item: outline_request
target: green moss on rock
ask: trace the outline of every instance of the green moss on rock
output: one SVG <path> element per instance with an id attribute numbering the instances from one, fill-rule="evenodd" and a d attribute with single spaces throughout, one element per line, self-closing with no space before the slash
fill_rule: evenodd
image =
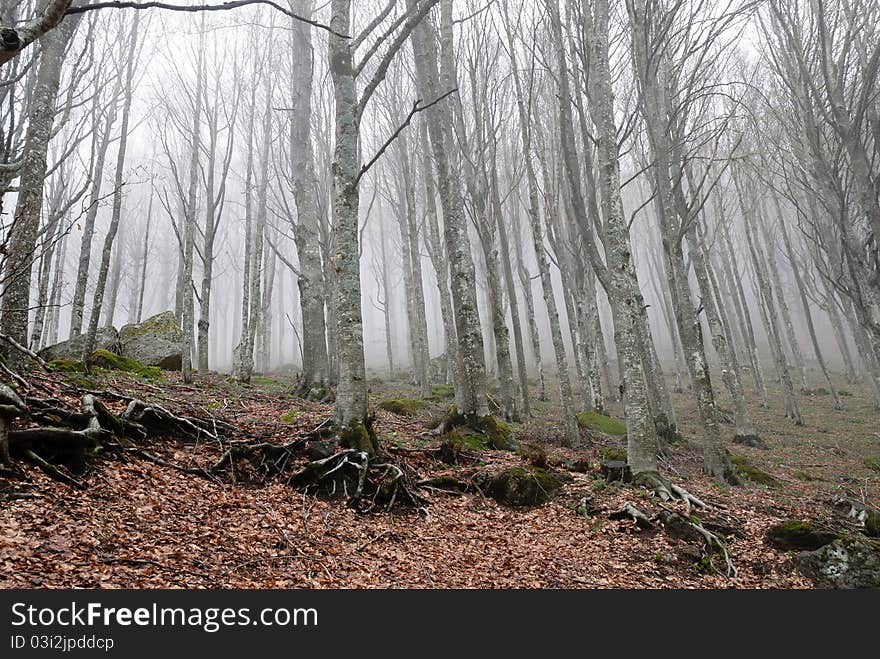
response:
<path id="1" fill-rule="evenodd" d="M 103 349 L 98 349 L 92 353 L 91 358 L 92 365 L 100 368 L 131 373 L 144 377 L 153 378 L 159 377 L 162 373 L 158 367 L 153 367 L 145 366 L 136 360 L 113 353 Z"/>
<path id="2" fill-rule="evenodd" d="M 745 457 L 737 455 L 730 455 L 730 461 L 734 466 L 737 473 L 740 477 L 748 479 L 755 483 L 765 485 L 769 487 L 777 487 L 779 484 L 778 480 L 770 474 L 761 470 L 750 463 Z"/>
<path id="3" fill-rule="evenodd" d="M 47 366 L 50 370 L 58 372 L 79 373 L 84 373 L 85 369 L 83 364 L 81 361 L 69 359 L 58 359 L 48 362 Z"/>
<path id="4" fill-rule="evenodd" d="M 623 447 L 602 447 L 600 450 L 600 455 L 603 460 L 610 461 L 621 461 L 625 463 L 627 460 L 627 450 Z"/>
<path id="5" fill-rule="evenodd" d="M 488 442 L 491 447 L 497 450 L 516 450 L 516 445 L 512 438 L 512 432 L 509 425 L 496 419 L 489 414 L 478 419 L 476 424 L 478 430 L 488 438 Z"/>
<path id="6" fill-rule="evenodd" d="M 452 385 L 448 384 L 440 384 L 432 386 L 432 397 L 438 400 L 454 398 L 454 389 Z"/>
<path id="7" fill-rule="evenodd" d="M 418 411 L 426 407 L 427 403 L 422 400 L 406 398 L 385 399 L 379 403 L 379 408 L 400 416 L 412 417 L 416 415 Z"/>
<path id="8" fill-rule="evenodd" d="M 543 469 L 535 467 L 513 467 L 505 470 L 487 479 L 484 484 L 486 493 L 501 504 L 516 507 L 539 505 L 549 500 L 553 492 L 562 486 L 562 480 L 558 475 Z"/>
<path id="9" fill-rule="evenodd" d="M 837 534 L 825 530 L 810 522 L 799 520 L 787 520 L 768 529 L 766 536 L 769 543 L 780 550 L 815 550 L 831 542 L 837 538 Z"/>
<path id="10" fill-rule="evenodd" d="M 582 412 L 576 415 L 577 421 L 580 426 L 589 430 L 601 432 L 606 434 L 619 436 L 626 435 L 627 432 L 625 423 L 617 419 L 600 414 L 596 412 Z"/>

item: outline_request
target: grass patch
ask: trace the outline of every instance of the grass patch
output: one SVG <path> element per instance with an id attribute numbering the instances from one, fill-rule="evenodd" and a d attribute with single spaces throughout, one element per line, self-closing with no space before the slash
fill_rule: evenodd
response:
<path id="1" fill-rule="evenodd" d="M 627 432 L 625 423 L 617 419 L 600 414 L 596 412 L 582 412 L 576 415 L 577 421 L 581 427 L 611 435 L 623 436 Z"/>
<path id="2" fill-rule="evenodd" d="M 280 416 L 280 421 L 284 423 L 294 423 L 300 417 L 300 412 L 296 408 L 292 408 Z"/>
<path id="3" fill-rule="evenodd" d="M 864 466 L 872 470 L 880 472 L 880 457 L 868 457 L 870 458 L 865 458 L 863 462 Z"/>

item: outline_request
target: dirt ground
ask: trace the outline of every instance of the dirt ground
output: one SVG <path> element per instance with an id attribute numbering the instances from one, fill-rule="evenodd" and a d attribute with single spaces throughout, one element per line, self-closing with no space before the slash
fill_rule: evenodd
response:
<path id="1" fill-rule="evenodd" d="M 643 531 L 630 520 L 611 521 L 608 517 L 628 502 L 651 514 L 661 505 L 645 490 L 607 482 L 593 469 L 575 473 L 550 502 L 533 508 L 504 508 L 478 490 L 461 495 L 426 489 L 427 506 L 361 514 L 339 500 L 328 500 L 292 489 L 280 478 L 259 479 L 245 467 L 229 471 L 219 484 L 183 471 L 136 458 L 96 457 L 79 478 L 88 488 L 75 490 L 22 463 L 27 480 L 0 477 L 0 588 L 24 588 L 811 588 L 811 582 L 796 571 L 791 554 L 772 548 L 764 538 L 770 525 L 792 518 L 833 522 L 833 498 L 840 494 L 877 506 L 880 487 L 880 418 L 865 387 L 841 383 L 846 410 L 836 412 L 828 395 L 800 396 L 804 426 L 795 426 L 783 417 L 779 390 L 772 390 L 770 409 L 762 409 L 750 391 L 750 410 L 768 451 L 727 443 L 728 449 L 777 479 L 775 487 L 750 482 L 734 487 L 714 482 L 700 473 L 701 457 L 692 442 L 673 447 L 662 463 L 664 475 L 714 507 L 701 515 L 704 521 L 722 520 L 729 529 L 727 545 L 737 576 L 726 577 L 703 548 L 672 536 L 657 525 Z M 291 399 L 292 382 L 284 377 L 258 378 L 246 387 L 216 375 L 199 376 L 195 386 L 183 386 L 172 376 L 158 383 L 105 375 L 92 385 L 163 402 L 170 409 L 220 419 L 241 428 L 241 435 L 281 444 L 318 425 L 333 412 L 331 406 Z M 410 418 L 377 409 L 375 426 L 383 446 L 409 463 L 423 477 L 451 473 L 467 481 L 474 473 L 527 463 L 523 452 L 485 451 L 456 465 L 445 464 L 420 449 L 436 447 L 438 438 L 424 434 L 432 419 L 439 418 L 450 401 L 436 400 Z M 582 431 L 582 448 L 562 449 L 556 424 L 559 404 L 537 401 L 530 421 L 511 424 L 519 445 L 543 446 L 553 470 L 580 459 L 595 465 L 602 446 L 624 446 L 623 438 Z M 226 447 L 210 441 L 194 443 L 167 437 L 151 441 L 151 452 L 180 467 L 213 465 Z M 415 396 L 417 390 L 405 382 L 387 382 L 375 375 L 370 381 L 370 406 L 390 397 Z M 683 437 L 695 441 L 700 433 L 689 393 L 675 393 Z M 40 385 L 60 398 L 75 401 L 81 393 L 47 379 Z M 725 440 L 730 440 L 733 428 L 724 424 Z M 619 404 L 611 404 L 611 414 L 621 416 Z M 721 408 L 731 406 L 720 394 Z"/>

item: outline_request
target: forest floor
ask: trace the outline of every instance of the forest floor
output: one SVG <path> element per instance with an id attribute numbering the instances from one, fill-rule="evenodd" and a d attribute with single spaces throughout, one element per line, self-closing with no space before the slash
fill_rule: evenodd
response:
<path id="1" fill-rule="evenodd" d="M 236 462 L 219 483 L 167 465 L 211 467 L 227 448 L 214 439 L 193 442 L 170 436 L 149 440 L 149 450 L 168 464 L 108 455 L 95 457 L 77 478 L 88 487 L 78 490 L 58 482 L 26 463 L 19 464 L 26 478 L 0 478 L 0 588 L 586 588 L 810 588 L 811 582 L 796 571 L 791 554 L 769 546 L 764 534 L 774 523 L 793 518 L 832 523 L 834 496 L 842 494 L 874 506 L 880 501 L 880 419 L 865 388 L 841 384 L 848 392 L 845 411 L 835 411 L 828 395 L 800 396 L 804 426 L 795 426 L 783 417 L 779 392 L 772 392 L 770 409 L 761 409 L 755 396 L 750 401 L 756 427 L 770 449 L 761 450 L 728 443 L 728 449 L 773 476 L 771 486 L 749 482 L 732 488 L 701 475 L 700 451 L 690 442 L 674 447 L 662 465 L 666 476 L 718 510 L 697 513 L 709 529 L 710 519 L 723 520 L 735 578 L 714 570 L 703 548 L 665 532 L 658 524 L 643 530 L 632 521 L 608 519 L 628 501 L 650 516 L 660 504 L 647 491 L 606 481 L 594 470 L 602 446 L 625 446 L 625 439 L 582 430 L 582 447 L 563 449 L 557 427 L 559 404 L 535 401 L 532 420 L 511 425 L 520 446 L 543 447 L 552 470 L 563 471 L 576 460 L 588 460 L 591 469 L 578 472 L 544 506 L 505 508 L 476 489 L 462 495 L 426 489 L 424 507 L 362 513 L 340 501 L 298 492 L 277 476 L 261 477 L 254 466 Z M 290 379 L 258 377 L 247 387 L 215 374 L 198 376 L 193 386 L 181 385 L 175 373 L 155 382 L 106 373 L 87 385 L 159 402 L 172 411 L 221 420 L 238 427 L 237 436 L 282 444 L 316 427 L 332 413 L 332 406 L 292 399 Z M 375 428 L 384 447 L 413 467 L 422 478 L 450 473 L 467 482 L 475 473 L 526 464 L 528 451 L 484 451 L 450 466 L 428 450 L 440 440 L 424 433 L 451 402 L 439 398 L 409 418 L 376 409 Z M 410 384 L 370 379 L 370 407 L 383 399 L 416 395 Z M 674 394 L 684 438 L 698 436 L 696 411 L 689 394 Z M 82 393 L 52 374 L 37 381 L 46 392 L 75 406 Z M 120 412 L 125 402 L 104 401 Z M 618 403 L 610 413 L 621 416 Z M 733 428 L 724 425 L 727 440 Z"/>

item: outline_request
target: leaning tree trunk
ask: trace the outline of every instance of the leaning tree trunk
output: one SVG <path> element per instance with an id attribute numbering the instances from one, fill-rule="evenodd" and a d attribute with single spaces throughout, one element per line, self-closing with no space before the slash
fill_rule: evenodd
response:
<path id="1" fill-rule="evenodd" d="M 734 253 L 727 225 L 723 212 L 723 206 L 719 204 L 721 230 L 723 239 L 720 252 L 725 278 L 741 330 L 745 346 L 751 366 L 756 389 L 761 397 L 761 407 L 765 409 L 769 408 L 769 399 L 760 359 L 753 325 L 746 301 L 745 294 L 741 279 L 733 271 Z"/>
<path id="2" fill-rule="evenodd" d="M 790 310 L 785 296 L 777 263 L 775 243 L 771 238 L 767 225 L 769 221 L 769 214 L 764 207 L 763 201 L 760 205 L 762 219 L 766 220 L 758 223 L 766 250 L 765 256 L 769 271 L 771 283 L 778 293 L 778 307 L 793 358 L 794 364 L 801 382 L 801 388 L 807 389 L 808 385 L 803 354 L 796 336 Z"/>
<path id="3" fill-rule="evenodd" d="M 739 202 L 744 218 L 745 233 L 761 299 L 759 303 L 767 318 L 768 335 L 776 363 L 777 371 L 781 382 L 786 414 L 796 425 L 803 425 L 792 381 L 786 360 L 776 313 L 776 299 L 781 292 L 771 288 L 764 265 L 763 254 L 753 235 L 752 218 L 755 208 L 747 206 L 740 183 L 735 179 Z"/>
<path id="4" fill-rule="evenodd" d="M 751 445 L 759 445 L 760 441 L 751 419 L 743 392 L 739 374 L 739 367 L 735 351 L 731 345 L 729 329 L 725 325 L 719 308 L 722 301 L 713 296 L 708 263 L 702 245 L 698 244 L 696 233 L 697 227 L 693 226 L 687 233 L 688 251 L 694 270 L 700 293 L 702 306 L 708 323 L 712 344 L 720 361 L 722 380 L 734 402 L 734 442 Z"/>
<path id="5" fill-rule="evenodd" d="M 440 198 L 443 211 L 445 240 L 450 269 L 451 296 L 456 326 L 456 335 L 458 343 L 455 394 L 459 412 L 467 416 L 485 416 L 488 412 L 486 396 L 486 371 L 482 336 L 477 308 L 475 273 L 464 217 L 461 176 L 451 161 L 447 146 L 452 144 L 450 111 L 446 100 L 426 110 L 428 133 L 437 168 Z M 422 98 L 435 99 L 440 96 L 437 48 L 430 20 L 428 16 L 413 29 L 412 36 L 417 84 Z"/>
<path id="6" fill-rule="evenodd" d="M 816 359 L 834 401 L 834 408 L 838 410 L 844 409 L 840 397 L 828 371 L 825 360 L 820 347 L 807 295 L 804 281 L 800 271 L 800 265 L 796 258 L 792 244 L 785 225 L 778 199 L 774 196 L 774 204 L 785 251 L 791 267 L 813 349 Z"/>

